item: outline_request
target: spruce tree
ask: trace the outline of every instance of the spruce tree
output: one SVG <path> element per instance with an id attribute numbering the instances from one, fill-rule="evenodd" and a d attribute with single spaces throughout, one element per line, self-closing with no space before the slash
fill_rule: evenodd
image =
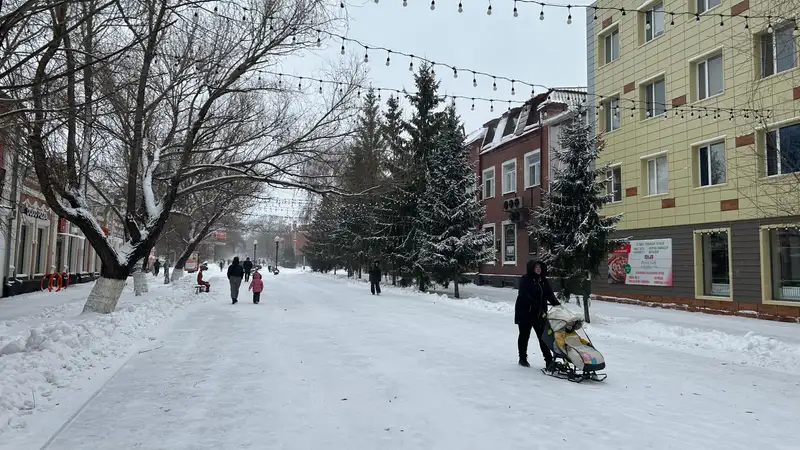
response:
<path id="1" fill-rule="evenodd" d="M 420 227 L 417 235 L 419 250 L 419 263 L 436 281 L 446 285 L 450 281 L 454 281 L 454 296 L 459 299 L 459 281 L 463 273 L 492 258 L 492 237 L 478 228 L 484 217 L 484 209 L 472 190 L 476 184 L 476 176 L 469 151 L 464 144 L 464 135 L 454 106 L 449 106 L 445 112 L 437 139 L 437 145 L 428 157 L 430 163 L 426 175 L 425 189 L 419 201 Z"/>
<path id="2" fill-rule="evenodd" d="M 412 272 L 417 277 L 420 291 L 425 291 L 427 275 L 425 268 L 420 264 L 419 245 L 421 241 L 416 235 L 422 230 L 423 225 L 419 216 L 418 203 L 420 198 L 425 191 L 427 178 L 426 174 L 431 163 L 430 159 L 438 144 L 439 131 L 441 127 L 443 113 L 435 111 L 442 100 L 436 95 L 439 85 L 430 66 L 423 64 L 415 76 L 416 94 L 406 94 L 407 99 L 413 108 L 412 118 L 405 123 L 404 127 L 409 137 L 408 144 L 409 154 L 413 162 L 411 176 L 407 186 L 403 203 L 403 216 L 410 219 L 410 233 L 406 239 L 404 253 L 407 261 L 411 263 Z"/>
<path id="3" fill-rule="evenodd" d="M 608 252 L 623 242 L 612 237 L 622 215 L 602 217 L 599 211 L 608 200 L 605 188 L 607 167 L 596 168 L 595 162 L 602 148 L 602 141 L 592 135 L 592 130 L 586 119 L 585 109 L 581 107 L 574 111 L 574 115 L 564 126 L 559 137 L 560 149 L 555 149 L 555 158 L 563 164 L 555 173 L 550 183 L 550 192 L 544 195 L 543 206 L 535 213 L 536 221 L 529 228 L 529 232 L 544 251 L 542 259 L 551 268 L 550 273 L 559 279 L 562 298 L 570 299 L 570 294 L 588 286 L 589 274 L 597 276 L 601 267 L 607 260 Z M 585 320 L 589 321 L 588 302 L 584 302 Z"/>

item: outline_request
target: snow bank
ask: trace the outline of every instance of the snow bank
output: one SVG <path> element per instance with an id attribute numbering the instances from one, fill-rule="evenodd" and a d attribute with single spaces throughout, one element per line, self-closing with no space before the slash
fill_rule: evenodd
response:
<path id="1" fill-rule="evenodd" d="M 26 416 L 52 409 L 59 404 L 56 393 L 60 389 L 70 388 L 75 382 L 98 376 L 135 351 L 140 341 L 155 340 L 152 334 L 156 327 L 186 305 L 211 298 L 207 296 L 197 296 L 184 282 L 179 289 L 164 289 L 145 297 L 138 297 L 136 302 L 125 298 L 133 295 L 127 290 L 122 296 L 123 302 L 114 313 L 103 315 L 95 314 L 75 315 L 73 310 L 80 305 L 74 302 L 58 306 L 42 315 L 48 317 L 71 310 L 71 315 L 64 314 L 57 320 L 31 321 L 32 325 L 24 327 L 20 319 L 14 321 L 15 327 L 0 328 L 2 333 L 15 328 L 14 334 L 4 334 L 0 348 L 0 435 L 11 430 L 26 427 Z"/>
<path id="2" fill-rule="evenodd" d="M 604 343 L 602 338 L 607 338 L 672 349 L 708 357 L 726 363 L 750 365 L 790 373 L 800 372 L 800 344 L 765 336 L 743 328 L 741 334 L 716 330 L 713 326 L 692 326 L 692 313 L 685 312 L 687 325 L 673 325 L 652 320 L 604 315 L 593 311 L 591 315 L 591 324 L 587 325 L 587 330 L 602 352 L 604 347 L 614 345 Z M 405 288 L 386 286 L 392 293 L 429 299 L 433 296 L 435 302 L 513 316 L 516 290 L 501 288 L 480 287 L 481 296 L 473 296 L 463 299 L 455 299 L 441 293 L 421 293 L 414 287 Z M 727 328 L 726 320 L 753 320 L 724 316 L 712 316 L 722 329 Z M 769 326 L 779 327 L 786 324 L 756 322 L 760 329 Z M 581 314 L 582 310 L 573 303 L 565 306 Z M 336 276 L 353 284 L 360 284 L 360 280 Z M 476 290 L 476 286 L 466 285 L 464 290 Z M 483 295 L 491 296 L 494 300 L 486 300 Z"/>

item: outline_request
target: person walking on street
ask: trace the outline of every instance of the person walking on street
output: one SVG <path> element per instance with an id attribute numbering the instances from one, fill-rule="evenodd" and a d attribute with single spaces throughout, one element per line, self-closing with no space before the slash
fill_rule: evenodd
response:
<path id="1" fill-rule="evenodd" d="M 256 269 L 253 275 L 249 288 L 253 293 L 253 304 L 259 304 L 261 292 L 263 291 L 263 283 L 262 276 L 257 269 Z"/>
<path id="2" fill-rule="evenodd" d="M 554 366 L 552 353 L 548 347 L 541 339 L 546 326 L 546 320 L 545 316 L 548 303 L 555 306 L 560 304 L 556 299 L 553 291 L 547 279 L 547 265 L 540 261 L 529 261 L 526 268 L 526 274 L 521 277 L 518 294 L 515 305 L 515 323 L 519 328 L 518 346 L 519 356 L 519 366 L 530 367 L 527 357 L 527 350 L 532 328 L 535 333 L 548 371 L 552 371 Z"/>
<path id="3" fill-rule="evenodd" d="M 227 277 L 230 284 L 231 292 L 232 304 L 236 304 L 238 301 L 238 295 L 240 286 L 244 275 L 244 271 L 242 265 L 239 264 L 239 258 L 234 256 L 232 263 L 228 268 L 227 273 Z"/>
<path id="4" fill-rule="evenodd" d="M 244 271 L 244 280 L 245 282 L 249 281 L 250 277 L 250 274 L 253 268 L 253 264 L 248 256 L 244 262 L 243 261 L 242 267 Z"/>
<path id="5" fill-rule="evenodd" d="M 370 287 L 372 295 L 380 295 L 381 293 L 380 287 L 381 275 L 381 271 L 379 261 L 375 261 L 373 266 L 369 272 L 369 277 Z"/>
<path id="6" fill-rule="evenodd" d="M 154 275 L 157 277 L 160 271 L 161 263 L 159 259 L 156 259 L 153 265 Z"/>

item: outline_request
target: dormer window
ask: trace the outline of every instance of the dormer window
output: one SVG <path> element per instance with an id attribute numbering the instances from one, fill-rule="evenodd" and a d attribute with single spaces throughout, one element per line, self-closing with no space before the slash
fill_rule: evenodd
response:
<path id="1" fill-rule="evenodd" d="M 506 120 L 506 124 L 504 129 L 503 136 L 506 136 L 514 133 L 517 127 L 519 118 L 520 110 L 516 110 L 515 112 L 512 112 L 510 116 Z"/>
<path id="2" fill-rule="evenodd" d="M 493 141 L 496 129 L 497 124 L 496 123 L 488 126 L 487 129 L 482 145 L 482 147 L 484 147 L 488 145 Z"/>

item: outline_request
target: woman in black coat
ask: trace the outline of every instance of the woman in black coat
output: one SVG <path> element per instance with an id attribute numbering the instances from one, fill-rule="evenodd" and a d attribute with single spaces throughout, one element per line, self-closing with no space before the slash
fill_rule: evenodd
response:
<path id="1" fill-rule="evenodd" d="M 541 337 L 546 327 L 545 316 L 548 303 L 555 306 L 560 304 L 556 299 L 553 291 L 547 279 L 547 265 L 540 261 L 529 261 L 526 268 L 526 274 L 521 277 L 515 308 L 515 323 L 519 328 L 518 346 L 519 354 L 519 364 L 524 367 L 530 367 L 527 358 L 527 349 L 532 327 L 535 332 L 548 370 L 552 370 L 553 364 L 553 357 L 551 351 L 543 341 Z"/>

